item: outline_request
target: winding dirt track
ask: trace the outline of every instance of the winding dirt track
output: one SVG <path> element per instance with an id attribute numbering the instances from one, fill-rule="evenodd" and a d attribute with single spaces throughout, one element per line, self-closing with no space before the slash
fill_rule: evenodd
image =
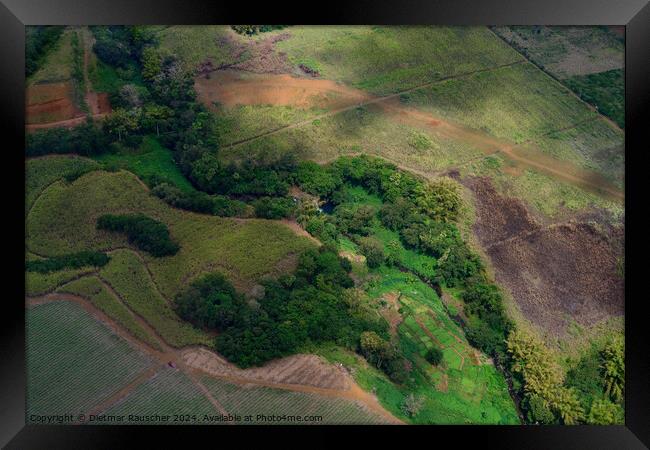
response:
<path id="1" fill-rule="evenodd" d="M 357 402 L 384 419 L 387 423 L 396 424 L 402 423 L 382 407 L 374 396 L 361 389 L 348 374 L 334 367 L 340 377 L 344 377 L 341 388 L 325 388 L 311 385 L 272 381 L 263 376 L 266 367 L 272 365 L 279 366 L 279 372 L 286 371 L 283 366 L 290 367 L 296 358 L 318 358 L 313 355 L 295 355 L 277 360 L 259 368 L 249 369 L 240 369 L 228 362 L 212 351 L 199 346 L 182 349 L 171 348 L 144 319 L 134 313 L 134 317 L 143 328 L 156 340 L 163 350 L 158 351 L 131 336 L 122 326 L 98 309 L 83 297 L 71 294 L 51 293 L 42 296 L 26 298 L 26 308 L 49 302 L 68 301 L 76 303 L 95 318 L 106 325 L 109 329 L 155 361 L 154 365 L 138 375 L 135 380 L 120 388 L 110 396 L 91 409 L 86 416 L 100 414 L 127 396 L 140 385 L 150 379 L 171 362 L 188 377 L 222 415 L 229 413 L 199 380 L 201 376 L 209 376 L 240 385 L 253 385 L 336 398 L 341 398 Z M 222 370 L 216 371 L 207 366 L 195 363 L 197 353 L 207 355 L 211 359 L 219 361 Z M 111 287 L 102 282 L 112 296 L 116 295 Z M 132 312 L 128 306 L 121 302 Z M 278 373 L 277 368 L 274 373 Z"/>
<path id="2" fill-rule="evenodd" d="M 496 138 L 485 132 L 473 129 L 404 105 L 400 101 L 401 95 L 431 86 L 449 79 L 461 78 L 518 64 L 531 64 L 525 60 L 473 71 L 423 84 L 384 97 L 375 97 L 363 91 L 338 84 L 331 81 L 270 74 L 259 75 L 251 74 L 237 76 L 230 71 L 209 80 L 198 78 L 196 84 L 200 99 L 210 106 L 215 101 L 227 106 L 242 105 L 290 105 L 300 107 L 311 106 L 329 108 L 326 112 L 240 140 L 224 145 L 225 148 L 235 148 L 286 131 L 312 124 L 314 120 L 328 118 L 364 106 L 376 105 L 396 121 L 423 128 L 447 139 L 465 142 L 485 154 L 472 160 L 476 160 L 498 153 L 511 160 L 517 166 L 534 169 L 552 177 L 608 198 L 618 200 L 624 200 L 624 192 L 597 172 L 584 169 L 565 161 L 558 160 L 532 148 L 530 141 L 519 144 Z M 544 134 L 550 134 L 575 128 L 601 116 L 594 117 Z M 391 161 L 403 168 L 428 177 L 435 175 L 395 161 Z M 472 161 L 465 161 L 461 166 Z"/>

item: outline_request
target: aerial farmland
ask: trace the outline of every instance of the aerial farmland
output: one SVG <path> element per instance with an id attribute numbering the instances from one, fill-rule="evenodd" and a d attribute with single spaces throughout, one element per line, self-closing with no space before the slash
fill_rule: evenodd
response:
<path id="1" fill-rule="evenodd" d="M 624 381 L 625 181 L 623 98 L 624 38 L 617 27 L 514 27 L 218 25 L 212 26 L 109 26 L 27 27 L 26 102 L 25 292 L 28 389 L 26 422 L 92 424 L 239 425 L 404 424 L 623 424 Z"/>

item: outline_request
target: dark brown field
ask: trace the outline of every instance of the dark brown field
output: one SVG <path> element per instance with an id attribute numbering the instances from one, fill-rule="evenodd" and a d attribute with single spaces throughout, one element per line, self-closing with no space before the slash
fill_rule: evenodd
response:
<path id="1" fill-rule="evenodd" d="M 523 204 L 518 200 L 500 195 L 486 178 L 465 179 L 463 183 L 475 193 L 477 216 L 474 231 L 490 259 L 495 271 L 496 281 L 510 293 L 525 317 L 546 332 L 558 337 L 565 336 L 569 324 L 574 321 L 586 327 L 614 316 L 624 315 L 624 300 L 623 279 L 619 274 L 619 261 L 622 254 L 622 232 L 615 228 L 604 229 L 591 222 L 574 221 L 542 227 L 528 212 Z"/>

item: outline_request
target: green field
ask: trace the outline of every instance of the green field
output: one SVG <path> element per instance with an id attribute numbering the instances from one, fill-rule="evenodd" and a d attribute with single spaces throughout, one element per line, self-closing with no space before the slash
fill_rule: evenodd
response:
<path id="1" fill-rule="evenodd" d="M 57 292 L 65 293 L 69 293 L 81 296 L 87 299 L 96 307 L 123 326 L 132 336 L 158 350 L 163 350 L 156 340 L 138 323 L 133 314 L 121 301 L 108 291 L 99 278 L 95 276 L 87 276 L 66 284 L 57 289 Z"/>
<path id="2" fill-rule="evenodd" d="M 550 78 L 530 63 L 516 65 L 446 81 L 410 93 L 412 105 L 437 115 L 516 143 L 521 143 L 535 138 L 541 135 L 577 124 L 595 116 L 581 101 L 569 94 L 568 90 Z"/>
<path id="3" fill-rule="evenodd" d="M 239 60 L 233 56 L 229 45 L 225 44 L 225 39 L 237 39 L 238 35 L 231 30 L 229 26 L 225 25 L 199 26 L 188 26 L 176 25 L 159 30 L 157 36 L 160 41 L 160 48 L 179 56 L 186 70 L 194 70 L 197 65 L 207 60 L 211 60 L 214 66 L 219 66 L 223 64 L 231 64 L 247 58 L 245 53 Z"/>
<path id="4" fill-rule="evenodd" d="M 276 274 L 283 270 L 286 259 L 313 245 L 307 238 L 298 237 L 288 228 L 278 222 L 260 219 L 242 220 L 196 214 L 174 209 L 149 194 L 133 174 L 123 171 L 112 173 L 98 171 L 84 175 L 71 184 L 59 182 L 52 184 L 40 197 L 32 209 L 27 220 L 28 248 L 36 253 L 49 256 L 90 249 L 105 250 L 129 246 L 124 236 L 97 230 L 95 224 L 96 218 L 107 213 L 141 212 L 163 222 L 169 227 L 172 237 L 182 248 L 175 256 L 160 258 L 143 255 L 157 283 L 166 296 L 173 297 L 189 279 L 211 270 L 222 270 L 238 286 L 245 289 L 265 276 Z"/>
<path id="5" fill-rule="evenodd" d="M 289 59 L 294 65 L 303 64 L 320 72 L 323 77 L 342 82 L 378 95 L 397 92 L 445 77 L 452 76 L 514 62 L 523 58 L 483 27 L 455 27 L 417 26 L 387 27 L 375 26 L 293 26 L 284 30 L 272 32 L 276 34 L 288 32 L 291 37 L 276 44 L 277 51 L 286 52 Z"/>
<path id="6" fill-rule="evenodd" d="M 69 29 L 64 31 L 52 50 L 47 54 L 39 68 L 30 78 L 26 80 L 26 84 L 37 84 L 58 82 L 70 80 L 72 78 L 73 60 L 74 58 L 72 44 L 72 36 L 76 31 Z"/>
<path id="7" fill-rule="evenodd" d="M 125 420 L 121 422 L 113 422 L 106 418 L 94 422 L 100 424 L 164 424 L 179 425 L 197 423 L 193 420 L 173 422 L 173 415 L 195 415 L 202 418 L 204 414 L 216 416 L 220 414 L 185 374 L 177 370 L 169 368 L 164 368 L 147 381 L 139 385 L 125 398 L 100 414 L 108 416 L 124 416 Z M 164 416 L 172 416 L 172 420 L 166 421 L 156 420 L 155 415 Z M 133 416 L 129 421 L 129 415 L 140 416 L 150 416 L 148 420 L 139 420 Z"/>
<path id="8" fill-rule="evenodd" d="M 94 272 L 97 269 L 93 267 L 84 267 L 86 268 L 74 269 L 65 269 L 60 271 L 48 273 L 30 272 L 26 272 L 25 277 L 26 295 L 35 296 L 46 294 L 54 291 L 57 287 L 83 276 Z"/>
<path id="9" fill-rule="evenodd" d="M 31 307 L 26 310 L 27 374 L 27 423 L 36 423 L 30 414 L 73 414 L 86 413 L 132 380 L 150 365 L 150 359 L 137 351 L 85 312 L 80 306 L 70 302 L 62 301 Z"/>
<path id="10" fill-rule="evenodd" d="M 354 402 L 339 398 L 329 398 L 309 393 L 295 392 L 264 387 L 241 386 L 216 379 L 205 377 L 201 380 L 212 394 L 229 413 L 242 416 L 251 415 L 253 420 L 245 423 L 262 424 L 301 424 L 291 419 L 270 422 L 257 415 L 268 416 L 278 415 L 297 416 L 321 416 L 322 420 L 313 418 L 305 424 L 378 424 L 383 423 L 382 419 Z"/>
<path id="11" fill-rule="evenodd" d="M 625 123 L 625 79 L 623 69 L 614 69 L 609 71 L 594 74 L 578 75 L 568 78 L 564 80 L 565 84 L 569 87 L 584 100 L 589 103 L 596 105 L 601 113 L 609 117 L 620 127 L 624 127 Z"/>
<path id="12" fill-rule="evenodd" d="M 116 153 L 106 153 L 93 158 L 108 167 L 124 169 L 133 173 L 143 180 L 147 180 L 154 176 L 165 178 L 184 191 L 187 192 L 194 190 L 193 186 L 183 175 L 173 160 L 172 151 L 164 147 L 152 136 L 146 136 L 137 150 L 123 150 Z"/>
<path id="13" fill-rule="evenodd" d="M 142 261 L 134 251 L 124 249 L 114 251 L 111 255 L 111 261 L 100 272 L 100 277 L 110 285 L 130 309 L 145 319 L 168 344 L 177 347 L 202 344 L 208 346 L 212 346 L 212 340 L 209 336 L 178 317 L 171 307 L 167 299 L 163 298 L 148 273 Z"/>
<path id="14" fill-rule="evenodd" d="M 25 176 L 26 184 L 25 189 L 26 195 L 25 204 L 27 213 L 43 190 L 52 183 L 63 178 L 64 176 L 85 171 L 99 168 L 98 164 L 91 160 L 73 155 L 67 155 L 63 156 L 55 155 L 51 155 L 38 158 L 32 158 L 27 160 L 25 166 Z"/>
<path id="15" fill-rule="evenodd" d="M 624 37 L 618 35 L 608 27 L 496 27 L 495 32 L 517 49 L 534 63 L 553 76 L 559 79 L 585 101 L 599 108 L 600 112 L 616 122 L 620 127 L 624 127 L 624 58 L 625 52 Z"/>

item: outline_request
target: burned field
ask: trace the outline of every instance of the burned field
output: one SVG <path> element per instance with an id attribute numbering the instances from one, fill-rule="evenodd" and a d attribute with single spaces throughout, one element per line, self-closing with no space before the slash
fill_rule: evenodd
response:
<path id="1" fill-rule="evenodd" d="M 622 316 L 624 312 L 623 277 L 618 273 L 622 255 L 621 230 L 612 227 L 605 231 L 592 222 L 571 221 L 566 223 L 543 226 L 529 214 L 526 208 L 519 200 L 506 197 L 498 193 L 487 178 L 464 179 L 464 184 L 472 190 L 476 198 L 477 218 L 474 231 L 490 259 L 494 269 L 497 282 L 509 291 L 524 316 L 537 327 L 556 337 L 566 336 L 568 325 L 574 321 L 583 326 L 590 326 L 614 316 Z"/>

